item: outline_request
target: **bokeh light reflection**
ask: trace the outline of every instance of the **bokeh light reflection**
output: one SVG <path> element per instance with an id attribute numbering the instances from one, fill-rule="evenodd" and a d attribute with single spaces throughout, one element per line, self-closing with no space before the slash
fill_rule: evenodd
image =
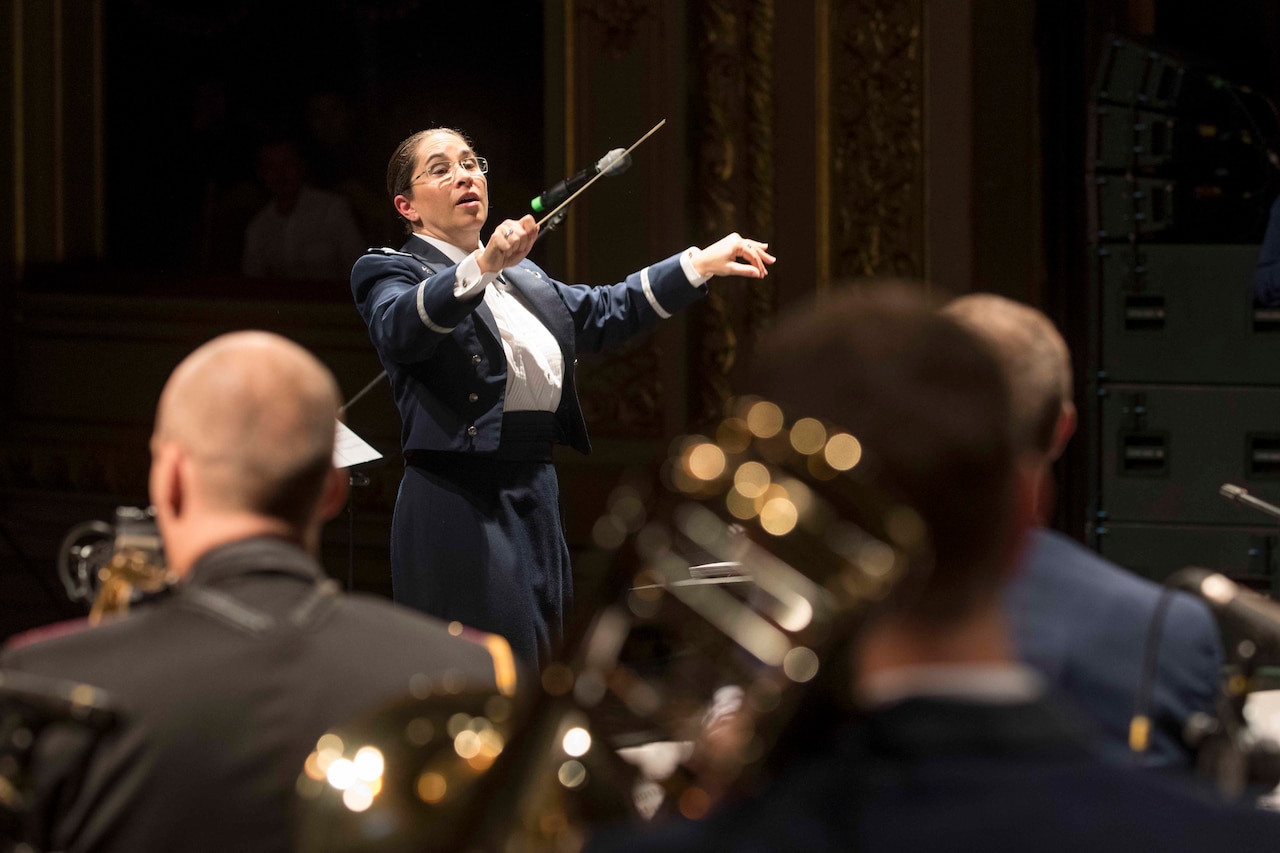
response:
<path id="1" fill-rule="evenodd" d="M 357 784 L 345 790 L 342 797 L 343 803 L 350 811 L 359 813 L 367 810 L 373 803 L 375 796 L 374 792 L 369 786 L 362 784 Z"/>
<path id="2" fill-rule="evenodd" d="M 326 774 L 331 764 L 342 756 L 344 749 L 344 744 L 338 736 L 330 733 L 324 735 L 318 740 L 315 752 L 317 767 L 322 774 Z"/>
<path id="3" fill-rule="evenodd" d="M 823 451 L 825 460 L 832 468 L 838 471 L 848 471 L 857 465 L 862 456 L 862 448 L 860 442 L 853 436 L 847 433 L 837 433 L 831 437 Z"/>
<path id="4" fill-rule="evenodd" d="M 380 778 L 383 774 L 385 766 L 384 756 L 376 747 L 366 746 L 359 749 L 356 753 L 353 760 L 357 777 L 362 781 L 371 782 Z"/>
<path id="5" fill-rule="evenodd" d="M 811 680 L 817 675 L 819 668 L 819 659 L 817 654 L 807 647 L 799 646 L 790 650 L 786 655 L 783 662 L 783 670 L 789 679 L 798 683 L 803 683 Z"/>
<path id="6" fill-rule="evenodd" d="M 742 520 L 748 520 L 755 517 L 757 513 L 756 503 L 755 499 L 746 497 L 735 487 L 726 494 L 726 506 L 729 512 L 735 517 Z"/>
<path id="7" fill-rule="evenodd" d="M 722 475 L 725 471 L 727 462 L 724 452 L 716 444 L 706 443 L 700 443 L 691 449 L 686 458 L 686 466 L 690 474 L 697 479 L 705 481 L 713 481 Z"/>
<path id="8" fill-rule="evenodd" d="M 471 716 L 465 713 L 459 712 L 450 716 L 446 724 L 446 730 L 450 737 L 456 737 L 459 733 L 467 729 L 470 725 L 471 721 Z"/>
<path id="9" fill-rule="evenodd" d="M 794 424 L 790 432 L 790 441 L 792 446 L 797 452 L 807 455 L 815 454 L 824 448 L 827 438 L 826 429 L 818 420 L 811 418 L 802 418 Z"/>
<path id="10" fill-rule="evenodd" d="M 761 463 L 753 461 L 748 461 L 739 466 L 734 475 L 734 481 L 735 489 L 745 497 L 752 499 L 760 497 L 770 485 L 771 479 L 768 469 Z"/>
<path id="11" fill-rule="evenodd" d="M 443 775 L 437 772 L 429 771 L 420 775 L 416 784 L 416 793 L 423 802 L 433 806 L 443 801 L 448 791 L 447 781 Z"/>
<path id="12" fill-rule="evenodd" d="M 481 752 L 481 743 L 477 732 L 468 729 L 458 733 L 454 739 L 454 749 L 458 756 L 464 759 L 470 759 L 476 757 Z"/>
<path id="13" fill-rule="evenodd" d="M 762 509 L 760 515 L 760 522 L 763 529 L 774 536 L 785 536 L 794 529 L 798 520 L 799 514 L 795 505 L 790 499 L 783 497 L 778 497 L 769 500 Z"/>
<path id="14" fill-rule="evenodd" d="M 575 727 L 568 730 L 563 737 L 562 746 L 566 754 L 575 758 L 581 757 L 591 748 L 592 740 L 590 732 L 582 727 Z"/>
<path id="15" fill-rule="evenodd" d="M 346 790 L 356 783 L 358 778 L 355 763 L 345 758 L 337 758 L 331 762 L 326 772 L 327 780 L 332 787 L 338 790 Z"/>
<path id="16" fill-rule="evenodd" d="M 557 775 L 560 782 L 564 787 L 572 789 L 579 788 L 586 782 L 587 772 L 585 767 L 578 760 L 570 760 L 563 763 L 560 767 Z"/>
<path id="17" fill-rule="evenodd" d="M 752 434 L 759 438 L 767 439 L 776 435 L 782 430 L 784 422 L 783 413 L 777 405 L 766 401 L 760 401 L 750 407 L 746 419 L 748 428 Z"/>

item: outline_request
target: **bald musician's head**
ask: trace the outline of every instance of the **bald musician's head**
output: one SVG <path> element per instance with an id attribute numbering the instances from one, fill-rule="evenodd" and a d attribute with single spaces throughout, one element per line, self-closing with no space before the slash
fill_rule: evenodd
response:
<path id="1" fill-rule="evenodd" d="M 976 293 L 960 297 L 947 304 L 943 310 L 993 347 L 1012 391 L 1013 416 L 1016 436 L 1025 448 L 1039 455 L 1048 464 L 1060 456 L 1076 425 L 1070 355 L 1065 341 L 1049 318 L 1030 306 L 991 293 Z"/>
<path id="2" fill-rule="evenodd" d="M 221 336 L 198 348 L 175 369 L 161 394 L 152 442 L 151 492 L 171 569 L 184 574 L 193 560 L 215 545 L 252 535 L 284 536 L 315 549 L 320 525 L 341 507 L 347 481 L 332 466 L 336 414 L 341 403 L 337 384 L 327 369 L 302 347 L 280 336 L 263 332 L 240 332 Z"/>

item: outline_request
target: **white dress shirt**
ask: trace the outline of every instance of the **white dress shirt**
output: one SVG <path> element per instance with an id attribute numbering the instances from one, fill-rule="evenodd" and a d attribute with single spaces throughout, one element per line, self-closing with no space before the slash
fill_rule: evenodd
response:
<path id="1" fill-rule="evenodd" d="M 473 298 L 481 289 L 498 327 L 508 365 L 504 411 L 556 411 L 560 402 L 564 381 L 565 366 L 562 352 L 557 341 L 532 311 L 523 296 L 496 273 L 481 273 L 474 251 L 470 252 L 438 238 L 415 232 L 416 236 L 436 247 L 457 265 L 454 292 L 455 297 L 461 299 Z M 698 274 L 691 263 L 696 247 L 691 247 L 680 255 L 681 266 L 691 286 L 700 286 L 711 277 Z M 654 302 L 655 309 L 662 316 L 669 316 Z"/>
<path id="2" fill-rule="evenodd" d="M 565 372 L 563 354 L 556 339 L 531 310 L 523 296 L 496 273 L 480 273 L 474 254 L 439 239 L 419 233 L 415 234 L 437 248 L 458 265 L 454 291 L 459 299 L 473 298 L 480 291 L 495 319 L 508 365 L 503 411 L 556 411 L 561 399 Z"/>
<path id="3" fill-rule="evenodd" d="M 1034 670 L 1020 663 L 1002 663 L 970 664 L 906 666 L 865 676 L 854 690 L 860 704 L 866 708 L 884 707 L 914 697 L 950 699 L 989 704 L 1015 704 L 1033 701 L 1045 694 L 1044 681 Z"/>
<path id="4" fill-rule="evenodd" d="M 304 186 L 300 190 L 295 208 L 288 214 L 281 213 L 273 200 L 260 210 L 247 225 L 242 261 L 242 270 L 247 276 L 344 280 L 348 278 L 353 261 L 363 253 L 367 245 L 346 200 L 339 194 Z"/>

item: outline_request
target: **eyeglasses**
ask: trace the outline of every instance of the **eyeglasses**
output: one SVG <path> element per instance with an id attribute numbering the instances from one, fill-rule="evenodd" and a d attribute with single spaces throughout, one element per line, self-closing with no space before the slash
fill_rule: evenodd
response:
<path id="1" fill-rule="evenodd" d="M 485 157 L 467 157 L 455 162 L 444 160 L 434 162 L 423 171 L 413 178 L 409 185 L 416 183 L 418 179 L 425 175 L 431 180 L 441 184 L 447 183 L 453 176 L 456 168 L 460 168 L 463 172 L 474 176 L 486 174 L 488 170 L 488 163 Z"/>

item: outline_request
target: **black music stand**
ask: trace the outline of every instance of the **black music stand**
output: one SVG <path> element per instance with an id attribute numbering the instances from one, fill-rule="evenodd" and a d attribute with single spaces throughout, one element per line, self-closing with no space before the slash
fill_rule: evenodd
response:
<path id="1" fill-rule="evenodd" d="M 370 483 L 369 477 L 362 469 L 384 460 L 384 456 L 361 438 L 341 421 L 336 421 L 336 434 L 333 460 L 335 467 L 347 470 L 350 488 L 367 487 Z M 347 502 L 348 518 L 348 568 L 346 590 L 351 591 L 354 587 L 354 495 L 349 493 Z"/>
<path id="2" fill-rule="evenodd" d="M 349 484 L 352 488 L 365 487 L 370 483 L 369 477 L 359 469 L 384 460 L 382 455 L 339 420 L 337 424 L 338 431 L 334 454 L 334 467 L 346 469 L 349 474 Z M 354 588 L 354 498 L 349 493 L 348 502 L 349 542 L 347 592 Z M 339 408 L 339 419 L 357 402 L 389 375 L 383 370 Z"/>

